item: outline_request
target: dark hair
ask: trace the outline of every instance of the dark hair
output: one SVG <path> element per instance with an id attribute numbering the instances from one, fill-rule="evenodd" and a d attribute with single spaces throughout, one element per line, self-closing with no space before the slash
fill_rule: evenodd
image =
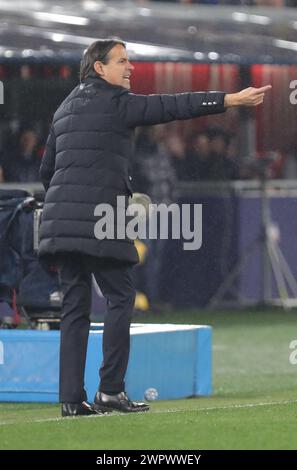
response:
<path id="1" fill-rule="evenodd" d="M 98 75 L 95 71 L 93 66 L 96 61 L 100 61 L 104 64 L 108 63 L 109 59 L 108 55 L 112 48 L 117 45 L 121 45 L 126 48 L 126 44 L 121 40 L 117 38 L 113 38 L 109 39 L 101 39 L 96 41 L 89 46 L 85 52 L 80 66 L 80 81 L 82 81 L 88 77 L 94 77 Z"/>

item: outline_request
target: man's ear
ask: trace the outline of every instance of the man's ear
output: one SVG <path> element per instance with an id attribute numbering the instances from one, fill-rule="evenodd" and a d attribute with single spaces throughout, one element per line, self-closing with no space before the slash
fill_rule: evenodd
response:
<path id="1" fill-rule="evenodd" d="M 104 76 L 104 71 L 102 62 L 98 61 L 96 61 L 93 66 L 96 73 L 101 76 Z"/>

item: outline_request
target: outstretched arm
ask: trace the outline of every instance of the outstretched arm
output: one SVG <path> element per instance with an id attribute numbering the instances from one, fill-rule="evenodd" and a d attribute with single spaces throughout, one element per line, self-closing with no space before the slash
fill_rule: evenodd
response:
<path id="1" fill-rule="evenodd" d="M 184 120 L 207 115 L 225 112 L 224 101 L 225 92 L 198 92 L 174 94 L 138 95 L 129 93 L 124 89 L 116 98 L 119 112 L 118 115 L 124 120 L 128 127 L 133 127 L 158 124 L 178 120 Z"/>
<path id="2" fill-rule="evenodd" d="M 249 87 L 240 91 L 240 92 L 230 94 L 226 94 L 224 100 L 224 105 L 226 108 L 234 106 L 245 106 L 252 107 L 257 106 L 263 102 L 264 98 L 266 92 L 272 88 L 272 85 L 267 85 L 260 88 Z"/>
<path id="3" fill-rule="evenodd" d="M 135 95 L 124 90 L 117 96 L 119 109 L 119 114 L 129 127 L 136 127 L 142 125 L 150 125 L 169 122 L 175 120 L 180 120 L 191 119 L 197 117 L 224 112 L 228 107 L 237 106 L 256 106 L 262 103 L 264 98 L 265 92 L 271 89 L 271 84 L 260 88 L 256 88 L 250 87 L 239 92 L 230 94 L 226 94 L 221 92 L 202 92 L 184 93 L 169 95 L 164 94 L 154 95 Z"/>

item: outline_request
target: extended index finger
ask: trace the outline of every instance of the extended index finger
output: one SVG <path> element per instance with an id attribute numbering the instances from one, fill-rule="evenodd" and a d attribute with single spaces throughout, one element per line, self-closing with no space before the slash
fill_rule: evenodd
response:
<path id="1" fill-rule="evenodd" d="M 267 85 L 262 87 L 261 87 L 256 90 L 256 93 L 259 94 L 264 93 L 272 88 L 272 86 L 271 85 Z"/>

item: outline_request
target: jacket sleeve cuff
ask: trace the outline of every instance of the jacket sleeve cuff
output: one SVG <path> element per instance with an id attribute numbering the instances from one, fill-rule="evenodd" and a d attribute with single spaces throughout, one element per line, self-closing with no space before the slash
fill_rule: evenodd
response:
<path id="1" fill-rule="evenodd" d="M 208 114 L 214 114 L 221 113 L 225 112 L 227 108 L 225 108 L 224 103 L 225 93 L 216 91 L 206 92 L 203 101 L 202 100 L 201 104 L 203 111 L 203 113 Z"/>

